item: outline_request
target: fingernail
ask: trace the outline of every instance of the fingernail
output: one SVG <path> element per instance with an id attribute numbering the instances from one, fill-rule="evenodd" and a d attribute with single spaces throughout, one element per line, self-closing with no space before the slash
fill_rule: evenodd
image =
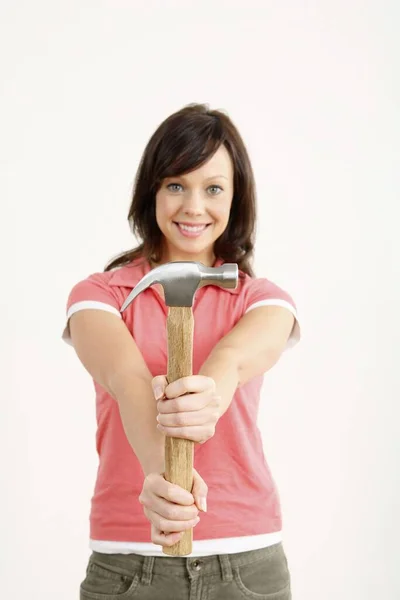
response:
<path id="1" fill-rule="evenodd" d="M 205 497 L 200 497 L 199 500 L 199 505 L 200 509 L 204 512 L 207 512 L 207 502 Z"/>
<path id="2" fill-rule="evenodd" d="M 163 396 L 163 391 L 161 387 L 159 386 L 155 386 L 153 391 L 154 393 L 155 399 L 158 400 Z"/>

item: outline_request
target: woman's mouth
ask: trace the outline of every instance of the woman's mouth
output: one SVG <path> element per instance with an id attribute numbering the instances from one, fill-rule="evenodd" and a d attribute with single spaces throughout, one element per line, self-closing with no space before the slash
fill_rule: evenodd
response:
<path id="1" fill-rule="evenodd" d="M 192 225 L 177 222 L 173 222 L 177 227 L 179 231 L 183 236 L 193 238 L 198 237 L 209 227 L 210 223 L 206 224 L 190 224 Z"/>

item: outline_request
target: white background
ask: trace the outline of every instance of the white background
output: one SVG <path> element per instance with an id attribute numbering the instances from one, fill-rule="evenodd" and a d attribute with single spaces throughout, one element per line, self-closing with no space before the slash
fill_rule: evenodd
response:
<path id="1" fill-rule="evenodd" d="M 294 600 L 394 600 L 400 598 L 399 556 L 399 402 L 398 351 L 399 259 L 399 6 L 397 2 L 359 0 L 175 2 L 105 0 L 2 1 L 0 10 L 1 104 L 1 228 L 2 256 L 1 299 L 2 401 L 1 440 L 1 596 L 6 600 L 70 600 L 77 597 L 88 556 L 88 515 L 96 471 L 94 398 L 91 381 L 71 349 L 60 341 L 67 295 L 75 282 L 102 268 L 113 255 L 134 245 L 126 219 L 136 167 L 149 137 L 163 119 L 189 102 L 204 102 L 227 111 L 244 136 L 256 174 L 259 205 L 259 229 L 256 266 L 258 276 L 269 276 L 293 295 L 299 307 L 304 339 L 266 376 L 260 419 L 267 457 L 280 491 L 284 513 L 286 550 L 291 568 Z"/>

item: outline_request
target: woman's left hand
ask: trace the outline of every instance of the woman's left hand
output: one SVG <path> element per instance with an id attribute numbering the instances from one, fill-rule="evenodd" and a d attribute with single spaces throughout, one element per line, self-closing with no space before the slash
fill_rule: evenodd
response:
<path id="1" fill-rule="evenodd" d="M 152 379 L 152 386 L 157 403 L 158 415 L 158 429 L 167 436 L 187 439 L 202 444 L 213 436 L 215 432 L 216 425 L 220 417 L 221 398 L 217 396 L 215 383 L 212 378 L 199 375 L 182 377 L 169 385 L 165 376 L 158 376 Z"/>

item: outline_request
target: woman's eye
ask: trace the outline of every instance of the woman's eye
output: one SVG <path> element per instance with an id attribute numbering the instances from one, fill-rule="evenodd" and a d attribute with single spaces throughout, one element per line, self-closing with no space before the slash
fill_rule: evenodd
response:
<path id="1" fill-rule="evenodd" d="M 180 190 L 176 188 L 182 188 L 182 185 L 177 183 L 171 183 L 167 185 L 167 189 L 169 189 L 173 192 L 180 191 Z M 217 185 L 212 185 L 214 186 L 209 186 L 208 190 L 214 190 L 211 195 L 216 195 L 224 190 L 221 187 Z"/>
<path id="2" fill-rule="evenodd" d="M 211 189 L 218 190 L 222 192 L 223 191 L 221 187 L 219 186 L 210 186 L 209 189 Z M 212 195 L 217 195 L 213 193 Z"/>
<path id="3" fill-rule="evenodd" d="M 175 183 L 172 183 L 166 186 L 168 187 L 166 188 L 170 189 L 174 187 L 176 188 L 177 187 L 183 187 L 179 184 Z M 172 191 L 177 191 L 176 189 L 172 189 Z"/>

